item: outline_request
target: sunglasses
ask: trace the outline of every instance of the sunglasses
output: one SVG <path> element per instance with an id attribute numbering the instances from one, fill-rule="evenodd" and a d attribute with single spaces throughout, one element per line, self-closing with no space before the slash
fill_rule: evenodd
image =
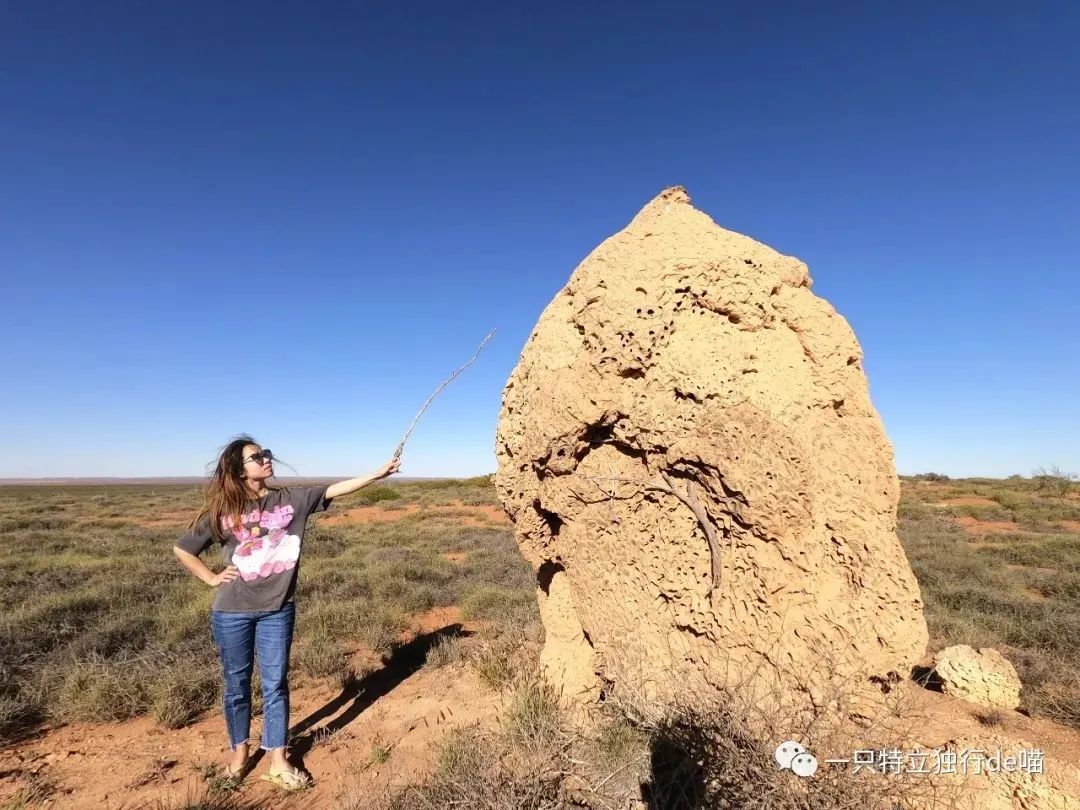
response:
<path id="1" fill-rule="evenodd" d="M 273 455 L 271 449 L 266 449 L 253 454 L 246 459 L 245 458 L 243 463 L 247 463 L 249 461 L 254 461 L 261 464 L 264 461 L 273 461 Z"/>

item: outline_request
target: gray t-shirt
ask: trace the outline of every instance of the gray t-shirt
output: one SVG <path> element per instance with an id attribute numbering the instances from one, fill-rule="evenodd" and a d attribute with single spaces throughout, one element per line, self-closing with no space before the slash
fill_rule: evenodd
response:
<path id="1" fill-rule="evenodd" d="M 331 500 L 324 497 L 328 486 L 274 489 L 259 499 L 247 502 L 240 526 L 232 525 L 231 520 L 223 520 L 226 541 L 221 545 L 224 563 L 235 565 L 239 573 L 238 578 L 217 587 L 211 609 L 226 612 L 277 610 L 292 599 L 295 589 L 301 547 L 308 517 L 329 507 Z M 176 546 L 198 557 L 215 542 L 207 516 L 178 540 Z"/>

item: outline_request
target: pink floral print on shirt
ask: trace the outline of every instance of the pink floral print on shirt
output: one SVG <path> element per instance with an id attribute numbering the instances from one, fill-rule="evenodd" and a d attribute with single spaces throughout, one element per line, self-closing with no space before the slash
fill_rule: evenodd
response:
<path id="1" fill-rule="evenodd" d="M 261 512 L 257 509 L 241 516 L 243 525 L 236 526 L 231 518 L 223 519 L 222 524 L 225 531 L 230 531 L 240 544 L 234 552 L 232 561 L 243 580 L 250 581 L 286 571 L 295 567 L 299 556 L 300 540 L 298 536 L 287 534 L 286 530 L 295 515 L 293 505 L 278 505 L 272 510 Z"/>

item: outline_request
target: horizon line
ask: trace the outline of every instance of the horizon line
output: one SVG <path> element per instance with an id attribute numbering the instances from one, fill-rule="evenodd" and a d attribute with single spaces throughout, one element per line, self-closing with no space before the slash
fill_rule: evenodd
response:
<path id="1" fill-rule="evenodd" d="M 24 483 L 74 482 L 136 482 L 140 481 L 199 482 L 208 480 L 206 476 L 49 476 L 45 477 L 0 477 L 0 485 Z M 274 476 L 272 480 L 322 480 L 326 479 L 347 480 L 357 476 L 341 475 L 302 475 L 298 476 Z M 396 481 L 455 480 L 480 477 L 494 473 L 486 473 L 478 476 L 465 475 L 461 476 L 406 476 L 395 478 Z"/>
<path id="2" fill-rule="evenodd" d="M 208 480 L 207 476 L 48 476 L 44 477 L 0 477 L 0 486 L 41 484 L 148 483 L 199 483 Z M 393 479 L 398 482 L 461 480 L 495 475 L 494 471 L 477 475 L 406 476 Z M 327 480 L 342 481 L 356 476 L 347 475 L 299 475 L 295 476 L 274 476 L 273 480 L 322 481 Z M 967 476 L 945 476 L 946 480 L 970 480 L 974 479 L 1005 480 L 1011 476 L 965 475 Z M 898 471 L 896 475 L 900 478 L 915 478 L 929 473 L 902 473 Z M 1026 480 L 1035 476 L 1018 476 Z"/>

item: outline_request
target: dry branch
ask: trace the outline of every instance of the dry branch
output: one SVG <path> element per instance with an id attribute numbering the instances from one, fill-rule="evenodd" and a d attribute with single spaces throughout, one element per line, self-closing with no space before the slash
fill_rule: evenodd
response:
<path id="1" fill-rule="evenodd" d="M 483 338 L 476 351 L 470 360 L 453 372 L 453 374 L 441 383 L 429 397 L 417 413 L 405 434 L 396 449 L 393 456 L 396 459 L 400 457 L 405 445 L 420 417 L 438 394 L 462 372 L 474 363 L 486 344 L 497 331 L 493 329 Z"/>
<path id="2" fill-rule="evenodd" d="M 710 594 L 720 586 L 722 572 L 715 525 L 695 493 L 693 481 L 687 481 L 687 489 L 685 497 L 675 488 L 667 474 L 661 471 L 661 476 L 667 485 L 671 493 L 681 500 L 693 513 L 706 536 L 709 547 L 711 566 L 711 583 Z"/>

